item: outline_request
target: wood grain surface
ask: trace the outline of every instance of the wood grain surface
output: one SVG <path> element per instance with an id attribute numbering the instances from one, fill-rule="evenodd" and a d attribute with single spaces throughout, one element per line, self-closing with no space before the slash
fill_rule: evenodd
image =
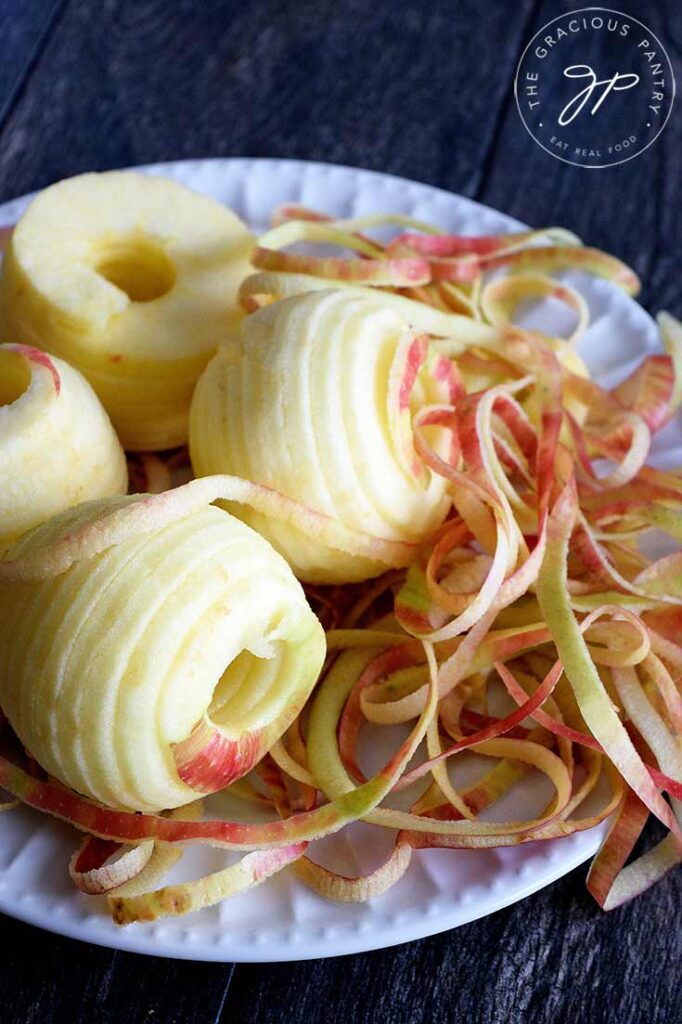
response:
<path id="1" fill-rule="evenodd" d="M 634 161 L 601 171 L 588 171 L 555 161 L 532 142 L 518 118 L 512 92 L 516 66 L 526 41 L 549 19 L 583 4 L 558 0 L 259 0 L 0 0 L 3 59 L 0 69 L 0 201 L 80 171 L 198 156 L 270 156 L 332 161 L 397 173 L 473 197 L 533 224 L 559 223 L 628 260 L 644 278 L 643 302 L 652 312 L 663 306 L 682 317 L 679 277 L 682 165 L 680 103 L 660 140 Z M 388 950 L 333 960 L 274 965 L 195 964 L 116 953 L 50 935 L 1 917 L 0 1024 L 154 1024 L 370 1022 L 377 1024 L 466 1021 L 472 1024 L 672 1024 L 680 1018 L 682 874 L 677 871 L 632 905 L 605 916 L 586 894 L 583 867 L 523 902 L 455 931 Z M 621 10 L 644 20 L 663 39 L 678 76 L 682 61 L 681 0 L 613 0 Z M 652 824 L 643 839 L 646 846 L 659 835 Z"/>

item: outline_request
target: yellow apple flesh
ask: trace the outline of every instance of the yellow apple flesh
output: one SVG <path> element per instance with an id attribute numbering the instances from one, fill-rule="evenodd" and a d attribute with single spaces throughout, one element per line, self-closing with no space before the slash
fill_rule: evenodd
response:
<path id="1" fill-rule="evenodd" d="M 154 517 L 166 497 L 145 495 L 88 502 L 55 517 L 17 541 L 0 567 L 0 705 L 25 747 L 46 771 L 73 789 L 109 806 L 138 810 L 172 809 L 225 786 L 250 770 L 298 714 L 314 685 L 325 654 L 325 636 L 290 568 L 262 537 L 221 509 L 211 506 L 190 509 L 114 536 L 109 525 L 113 516 L 133 505 Z M 70 543 L 69 567 L 61 571 L 49 569 L 50 552 L 63 550 Z M 2 575 L 7 566 L 20 564 L 32 560 L 28 577 Z M 95 549 L 87 545 L 94 532 L 98 539 Z"/>
<path id="2" fill-rule="evenodd" d="M 0 344 L 0 552 L 23 533 L 64 509 L 88 499 L 126 493 L 128 483 L 125 456 L 108 417 L 93 390 L 80 373 L 61 360 L 29 347 Z"/>
<path id="3" fill-rule="evenodd" d="M 126 448 L 139 450 L 166 449 L 186 442 L 189 403 L 196 380 L 217 346 L 242 317 L 235 296 L 247 269 L 253 238 L 236 215 L 217 202 L 172 181 L 129 171 L 82 175 L 51 186 L 35 198 L 12 232 L 0 281 L 0 334 L 3 341 L 22 341 L 66 359 L 84 373 L 103 402 Z"/>

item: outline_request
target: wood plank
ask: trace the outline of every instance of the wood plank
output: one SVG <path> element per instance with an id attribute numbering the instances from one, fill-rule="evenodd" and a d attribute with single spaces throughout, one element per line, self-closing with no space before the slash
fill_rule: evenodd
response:
<path id="1" fill-rule="evenodd" d="M 0 999 L 2 1024 L 118 1024 L 122 1021 L 160 1021 L 164 1024 L 208 1024 L 251 1020 L 263 1024 L 314 1024 L 342 1019 L 345 1024 L 432 1024 L 467 1019 L 476 1024 L 555 1024 L 560 1021 L 600 1024 L 670 1024 L 677 1013 L 679 946 L 674 934 L 682 898 L 682 873 L 674 872 L 634 903 L 605 916 L 584 889 L 585 868 L 580 868 L 553 885 L 511 907 L 459 929 L 391 949 L 342 958 L 274 965 L 225 965 L 188 963 L 117 953 L 50 935 L 6 918 L 0 918 L 4 954 L 0 978 Z M 654 824 L 647 829 L 647 846 L 662 833 Z"/>
<path id="2" fill-rule="evenodd" d="M 178 962 L 171 960 L 118 952 L 48 934 L 0 915 L 0 934 L 3 940 L 3 960 L 0 973 L 0 1020 L 5 1024 L 129 1024 L 212 1024 L 219 1019 L 233 970 L 232 965 Z"/>
<path id="3" fill-rule="evenodd" d="M 682 872 L 673 873 L 638 900 L 607 915 L 600 911 L 584 888 L 585 868 L 581 867 L 546 889 L 507 909 L 453 931 L 388 950 L 330 960 L 266 966 L 238 964 L 225 1004 L 222 1022 L 251 1020 L 263 1024 L 286 1022 L 362 1024 L 447 1024 L 466 1020 L 474 1024 L 643 1024 L 670 1024 L 679 1014 L 679 942 L 675 936 L 682 899 Z M 649 828 L 647 845 L 663 833 L 654 825 Z"/>
<path id="4" fill-rule="evenodd" d="M 3 58 L 0 64 L 0 127 L 10 111 L 31 69 L 39 58 L 43 46 L 63 5 L 62 0 L 33 0 L 29 3 L 17 4 L 16 0 L 0 0 L 0 35 L 3 45 Z"/>
<path id="5" fill-rule="evenodd" d="M 378 5 L 367 0 L 304 0 L 287 10 L 275 0 L 248 5 L 231 0 L 111 0 L 95 7 L 86 0 L 70 0 L 23 89 L 18 89 L 0 138 L 0 195 L 3 199 L 83 170 L 196 155 L 261 155 L 330 160 L 391 171 L 477 197 L 532 223 L 565 222 L 592 243 L 615 249 L 647 275 L 647 302 L 674 304 L 672 256 L 679 251 L 679 119 L 644 157 L 606 172 L 581 171 L 553 160 L 531 142 L 509 102 L 514 70 L 523 43 L 556 11 L 556 2 L 486 3 L 467 0 Z M 571 1021 L 666 1024 L 678 1015 L 676 974 L 679 952 L 672 935 L 682 896 L 679 871 L 631 906 L 604 916 L 584 891 L 584 867 L 520 904 L 453 932 L 390 950 L 343 959 L 280 965 L 199 965 L 118 954 L 43 934 L 5 918 L 0 922 L 5 951 L 0 976 L 2 1024 L 164 1021 L 203 1024 L 216 1021 L 305 1022 L 336 1020 L 393 1024 L 461 1020 L 499 1024 Z M 676 0 L 651 0 L 645 16 L 661 33 L 678 61 L 682 49 Z"/>
<path id="6" fill-rule="evenodd" d="M 350 0 L 341 7 L 333 0 L 311 0 L 287 6 L 275 0 L 249 5 L 228 0 L 168 4 L 167 0 L 125 0 L 99 5 L 95 16 L 90 0 L 71 0 L 2 136 L 0 196 L 6 198 L 80 171 L 198 155 L 263 155 L 326 160 L 365 166 L 436 183 L 469 195 L 477 189 L 485 152 L 495 137 L 497 114 L 533 0 L 519 0 L 512 20 L 503 4 L 492 5 L 483 19 L 475 0 L 374 4 L 364 0 Z M 490 39 L 505 39 L 504 48 L 491 47 Z"/>
<path id="7" fill-rule="evenodd" d="M 663 307 L 682 317 L 682 298 L 678 288 L 682 209 L 678 194 L 682 185 L 682 114 L 679 98 L 665 130 L 647 151 L 622 165 L 599 169 L 586 169 L 558 161 L 535 144 L 523 126 L 513 99 L 513 76 L 507 83 L 506 109 L 497 141 L 490 154 L 489 164 L 475 198 L 534 225 L 559 224 L 577 232 L 586 243 L 611 251 L 633 266 L 643 278 L 642 303 L 654 312 Z M 651 0 L 638 13 L 662 41 L 670 57 L 678 82 L 682 76 L 682 20 L 667 0 Z M 526 42 L 558 12 L 555 0 L 543 0 L 525 37 Z"/>

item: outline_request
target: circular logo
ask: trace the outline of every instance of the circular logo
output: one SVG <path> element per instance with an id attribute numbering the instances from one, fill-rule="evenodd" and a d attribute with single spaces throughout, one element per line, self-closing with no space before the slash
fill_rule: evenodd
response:
<path id="1" fill-rule="evenodd" d="M 671 63 L 661 41 L 644 24 L 631 16 L 607 8 L 589 7 L 564 14 L 552 20 L 533 37 L 522 55 L 517 71 L 514 90 L 519 113 L 528 132 L 543 149 L 562 161 L 586 168 L 600 168 L 622 163 L 635 157 L 653 143 L 665 126 L 671 112 L 675 91 L 675 82 Z"/>

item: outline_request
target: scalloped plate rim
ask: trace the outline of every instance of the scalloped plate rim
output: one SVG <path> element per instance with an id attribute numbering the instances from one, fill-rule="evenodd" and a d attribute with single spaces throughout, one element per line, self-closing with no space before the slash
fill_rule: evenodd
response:
<path id="1" fill-rule="evenodd" d="M 107 918 L 82 909 L 80 920 L 63 913 L 64 906 L 74 901 L 66 869 L 64 892 L 52 907 L 34 907 L 30 905 L 40 899 L 40 893 L 6 891 L 5 869 L 0 870 L 0 911 L 9 916 L 60 935 L 114 949 L 179 959 L 226 962 L 283 962 L 350 954 L 384 948 L 441 933 L 502 909 L 547 886 L 589 859 L 597 851 L 607 826 L 603 826 L 547 844 L 534 843 L 522 848 L 522 868 L 537 860 L 541 864 L 531 881 L 521 882 L 522 871 L 502 869 L 500 877 L 517 876 L 511 888 L 503 889 L 498 880 L 484 887 L 477 900 L 472 895 L 479 886 L 434 914 L 428 907 L 435 905 L 432 899 L 415 920 L 400 923 L 405 911 L 391 914 L 378 924 L 342 921 L 337 924 L 307 931 L 299 924 L 300 938 L 292 937 L 293 922 L 285 923 L 283 929 L 262 941 L 257 937 L 246 947 L 224 930 L 219 937 L 202 937 L 202 931 L 211 931 L 201 924 L 204 911 L 187 918 L 165 938 L 168 922 L 119 929 Z M 373 170 L 325 162 L 252 157 L 212 157 L 148 164 L 129 169 L 176 177 L 193 187 L 193 179 L 205 172 L 231 171 L 245 181 L 250 171 L 269 174 L 274 182 L 277 172 L 321 178 L 326 174 L 348 179 L 355 189 L 373 185 L 404 189 L 426 201 L 437 201 L 464 212 L 470 217 L 496 218 L 510 229 L 525 228 L 523 222 L 470 199 L 427 184 Z M 0 224 L 11 223 L 35 192 L 0 204 Z M 653 321 L 633 300 L 619 293 L 619 305 L 639 311 L 641 329 L 650 335 Z M 453 856 L 477 857 L 475 851 L 451 851 Z M 336 905 L 325 903 L 331 919 Z M 598 293 L 604 282 L 594 282 L 594 294 Z"/>

